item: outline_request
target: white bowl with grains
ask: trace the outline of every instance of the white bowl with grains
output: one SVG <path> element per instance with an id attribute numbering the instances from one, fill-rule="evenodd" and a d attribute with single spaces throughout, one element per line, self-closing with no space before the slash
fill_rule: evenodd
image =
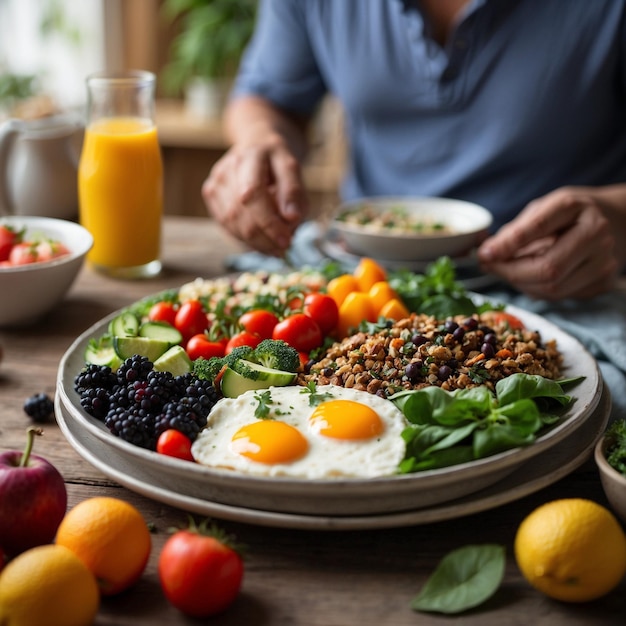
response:
<path id="1" fill-rule="evenodd" d="M 421 197 L 374 197 L 358 199 L 344 203 L 339 206 L 331 223 L 331 229 L 339 235 L 350 252 L 380 260 L 413 262 L 418 261 L 431 261 L 443 256 L 457 257 L 468 256 L 487 235 L 493 220 L 491 213 L 477 204 L 449 198 Z"/>
<path id="2" fill-rule="evenodd" d="M 76 278 L 87 253 L 93 245 L 93 238 L 87 230 L 78 224 L 68 220 L 30 216 L 2 216 L 0 220 L 0 227 L 19 234 L 20 245 L 15 245 L 10 257 L 0 263 L 0 327 L 23 326 L 33 323 L 47 313 L 63 299 Z"/>

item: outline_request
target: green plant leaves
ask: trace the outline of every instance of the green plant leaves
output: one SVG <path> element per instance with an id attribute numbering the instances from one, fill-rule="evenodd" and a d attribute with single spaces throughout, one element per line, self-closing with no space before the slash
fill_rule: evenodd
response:
<path id="1" fill-rule="evenodd" d="M 450 614 L 458 613 L 480 605 L 494 594 L 501 584 L 505 569 L 505 547 L 495 544 L 466 546 L 451 552 L 443 558 L 420 592 L 411 602 L 411 608 L 416 611 L 435 612 Z"/>
<path id="2" fill-rule="evenodd" d="M 572 402 L 572 397 L 566 394 L 558 382 L 538 376 L 519 373 L 498 381 L 495 394 L 485 387 L 477 387 L 449 392 L 435 386 L 401 392 L 389 398 L 403 413 L 410 425 L 402 433 L 406 446 L 405 458 L 399 467 L 400 474 L 439 468 L 479 459 L 517 447 L 530 445 L 535 441 L 542 428 L 560 419 L 555 407 L 561 410 Z M 567 379 L 568 386 L 583 379 Z"/>

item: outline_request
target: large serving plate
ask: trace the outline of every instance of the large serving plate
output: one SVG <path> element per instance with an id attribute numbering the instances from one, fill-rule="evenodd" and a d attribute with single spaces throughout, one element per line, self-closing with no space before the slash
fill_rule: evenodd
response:
<path id="1" fill-rule="evenodd" d="M 605 431 L 610 413 L 611 403 L 609 392 L 606 387 L 598 406 L 577 430 L 564 437 L 557 446 L 524 463 L 501 480 L 484 489 L 442 504 L 410 511 L 353 516 L 291 514 L 223 504 L 206 499 L 187 495 L 183 483 L 175 491 L 161 484 L 161 474 L 148 471 L 112 446 L 103 446 L 75 421 L 58 396 L 55 401 L 57 420 L 67 439 L 81 456 L 108 477 L 131 490 L 158 501 L 190 512 L 222 519 L 271 527 L 307 530 L 360 530 L 397 527 L 430 523 L 453 519 L 484 511 L 512 502 L 553 484 L 579 467 L 589 458 L 596 443 Z"/>
<path id="2" fill-rule="evenodd" d="M 368 515 L 417 510 L 465 496 L 495 483 L 524 463 L 553 448 L 591 419 L 601 397 L 602 383 L 597 364 L 593 358 L 577 340 L 541 317 L 509 306 L 510 311 L 522 319 L 527 327 L 537 329 L 545 340 L 554 338 L 564 357 L 567 377 L 582 375 L 586 377 L 574 390 L 576 401 L 550 430 L 541 435 L 534 444 L 461 465 L 414 474 L 372 479 L 345 479 L 311 480 L 252 476 L 229 470 L 218 470 L 168 457 L 134 446 L 110 434 L 103 423 L 88 415 L 80 406 L 78 397 L 73 388 L 74 378 L 84 365 L 84 350 L 90 339 L 105 333 L 111 315 L 84 332 L 70 347 L 60 362 L 57 385 L 57 394 L 67 413 L 66 418 L 74 433 L 84 432 L 85 437 L 93 438 L 103 450 L 109 450 L 116 460 L 125 459 L 127 464 L 147 476 L 157 476 L 161 488 L 193 498 L 238 507 L 294 514 L 329 515 Z"/>

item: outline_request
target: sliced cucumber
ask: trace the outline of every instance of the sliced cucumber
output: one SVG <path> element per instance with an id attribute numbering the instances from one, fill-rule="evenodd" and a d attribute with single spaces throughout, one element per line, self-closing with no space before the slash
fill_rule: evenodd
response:
<path id="1" fill-rule="evenodd" d="M 183 338 L 181 333 L 171 325 L 166 322 L 152 321 L 148 321 L 140 325 L 138 332 L 139 336 L 167 341 L 172 346 L 181 343 Z"/>
<path id="2" fill-rule="evenodd" d="M 114 337 L 134 337 L 138 335 L 140 323 L 138 318 L 132 313 L 128 312 L 124 312 L 112 319 L 109 324 L 109 333 Z"/>
<path id="3" fill-rule="evenodd" d="M 170 345 L 167 341 L 145 337 L 124 337 L 116 336 L 112 339 L 115 351 L 121 359 L 126 359 L 136 355 L 146 356 L 152 363 L 167 351 Z"/>
<path id="4" fill-rule="evenodd" d="M 244 370 L 237 370 L 236 364 L 234 367 L 239 374 L 245 376 L 245 369 L 246 367 L 251 369 L 258 373 L 257 380 L 261 380 L 266 382 L 268 386 L 284 386 L 293 382 L 296 377 L 296 373 L 289 372 L 268 367 L 243 359 L 239 359 L 239 363 L 243 366 Z"/>
<path id="5" fill-rule="evenodd" d="M 182 346 L 178 345 L 174 345 L 154 361 L 154 369 L 161 371 L 168 371 L 175 376 L 183 375 L 191 371 L 192 367 L 192 363 L 191 360 Z"/>
<path id="6" fill-rule="evenodd" d="M 221 381 L 221 389 L 224 396 L 234 398 L 249 390 L 265 389 L 274 386 L 285 386 L 291 383 L 295 378 L 296 374 L 279 370 L 272 370 L 280 375 L 273 376 L 263 379 L 256 379 L 246 378 L 234 370 L 229 367 L 224 371 Z"/>
<path id="7" fill-rule="evenodd" d="M 84 358 L 87 363 L 103 366 L 109 366 L 114 372 L 123 361 L 115 351 L 111 338 L 107 337 L 98 342 L 94 341 L 89 343 L 85 349 Z"/>

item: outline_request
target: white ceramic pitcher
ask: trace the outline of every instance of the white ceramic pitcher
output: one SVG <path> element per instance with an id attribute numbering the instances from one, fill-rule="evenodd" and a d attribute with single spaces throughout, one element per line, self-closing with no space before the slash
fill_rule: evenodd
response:
<path id="1" fill-rule="evenodd" d="M 78 215 L 77 171 L 84 129 L 82 121 L 72 115 L 57 115 L 34 120 L 9 119 L 0 126 L 0 215 L 12 214 L 42 216 L 75 220 Z"/>

